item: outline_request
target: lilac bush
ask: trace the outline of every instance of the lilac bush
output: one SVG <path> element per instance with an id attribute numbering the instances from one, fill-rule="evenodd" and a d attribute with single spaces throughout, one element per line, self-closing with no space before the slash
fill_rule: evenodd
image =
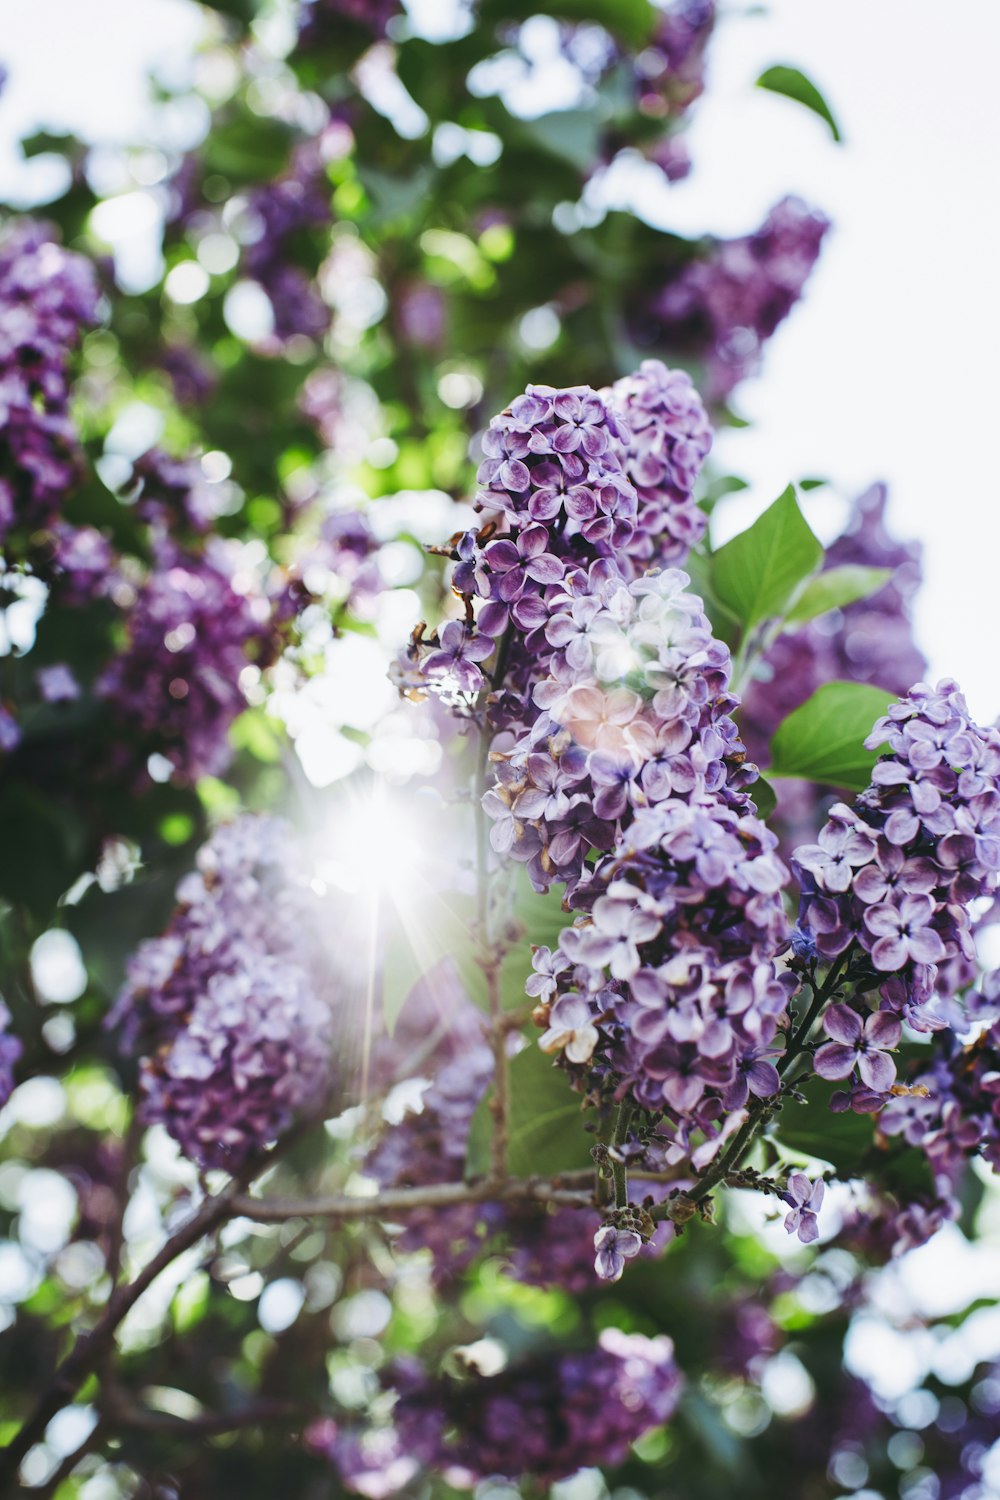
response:
<path id="1" fill-rule="evenodd" d="M 126 614 L 126 645 L 107 665 L 97 684 L 97 693 L 108 703 L 121 739 L 122 769 L 131 770 L 137 754 L 156 752 L 164 756 L 180 776 L 189 780 L 224 770 L 230 759 L 229 728 L 246 703 L 239 674 L 249 665 L 267 665 L 278 645 L 271 603 L 241 569 L 239 551 L 216 537 L 202 553 L 184 552 L 168 541 L 159 546 L 155 571 L 140 585 Z M 137 743 L 126 751 L 127 737 Z"/>
<path id="2" fill-rule="evenodd" d="M 50 228 L 26 218 L 5 230 L 0 245 L 0 540 L 22 546 L 31 534 L 51 525 L 80 475 L 78 438 L 69 414 L 72 358 L 86 329 L 96 323 L 100 290 L 94 268 L 85 257 L 61 248 Z"/>
<path id="3" fill-rule="evenodd" d="M 670 1419 L 683 1383 L 674 1361 L 672 1342 L 663 1335 L 652 1339 L 608 1329 L 601 1334 L 596 1349 L 584 1353 L 542 1354 L 488 1377 L 470 1370 L 465 1381 L 431 1377 L 413 1360 L 393 1371 L 398 1397 L 392 1413 L 395 1437 L 384 1444 L 394 1456 L 402 1453 L 425 1468 L 445 1473 L 454 1486 L 464 1489 L 491 1475 L 514 1477 L 526 1472 L 543 1481 L 554 1481 L 592 1464 L 622 1462 L 631 1442 Z M 355 1438 L 335 1435 L 329 1453 L 338 1468 L 345 1452 L 347 1461 L 341 1471 L 345 1484 L 371 1494 L 357 1479 Z"/>

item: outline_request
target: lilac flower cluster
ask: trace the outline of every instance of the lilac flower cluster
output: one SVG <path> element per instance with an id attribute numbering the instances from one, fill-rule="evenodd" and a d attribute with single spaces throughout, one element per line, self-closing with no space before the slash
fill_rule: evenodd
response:
<path id="1" fill-rule="evenodd" d="M 891 1099 L 879 1116 L 879 1127 L 888 1136 L 899 1136 L 924 1151 L 933 1170 L 936 1188 L 944 1205 L 953 1201 L 966 1161 L 979 1154 L 1000 1173 L 1000 1020 L 996 1022 L 969 1045 L 964 1046 L 948 1031 L 935 1040 L 935 1056 L 909 1079 L 909 1093 Z"/>
<path id="2" fill-rule="evenodd" d="M 621 413 L 629 433 L 625 471 L 638 493 L 637 537 L 630 555 L 635 568 L 681 564 L 689 551 L 704 537 L 708 516 L 693 502 L 694 487 L 712 445 L 713 431 L 700 396 L 686 372 L 668 369 L 660 360 L 644 360 L 638 372 L 615 382 L 610 397 Z"/>
<path id="3" fill-rule="evenodd" d="M 186 781 L 222 771 L 229 762 L 228 729 L 246 703 L 238 680 L 247 664 L 267 665 L 279 645 L 272 605 L 239 565 L 238 549 L 214 537 L 201 553 L 185 553 L 167 541 L 159 545 L 155 568 L 139 588 L 127 615 L 127 643 L 98 678 L 97 692 L 111 707 L 120 738 L 119 754 L 128 758 L 128 768 L 155 751 L 164 756 Z"/>
<path id="4" fill-rule="evenodd" d="M 548 673 L 535 683 L 531 699 L 539 715 L 508 749 L 500 742 L 492 753 L 498 780 L 483 802 L 494 822 L 491 837 L 495 850 L 525 864 L 536 889 L 563 882 L 570 904 L 583 905 L 595 874 L 589 855 L 611 850 L 636 811 L 673 798 L 714 794 L 730 801 L 754 776 L 742 763 L 742 750 L 730 712 L 736 701 L 728 693 L 729 651 L 713 637 L 699 600 L 687 591 L 688 575 L 669 569 L 624 583 L 619 577 L 573 576 L 552 600 L 544 637 L 549 648 Z"/>
<path id="5" fill-rule="evenodd" d="M 6 1104 L 14 1088 L 14 1068 L 22 1052 L 21 1042 L 8 1030 L 11 1020 L 10 1013 L 6 1005 L 0 999 L 0 1109 Z"/>
<path id="6" fill-rule="evenodd" d="M 767 1098 L 779 1088 L 771 1046 L 786 1010 L 794 979 L 774 963 L 788 938 L 781 893 L 788 874 L 775 852 L 776 838 L 753 814 L 705 794 L 688 802 L 675 798 L 638 812 L 594 880 L 601 890 L 588 917 L 563 932 L 555 956 L 539 949 L 534 961 L 552 1003 L 543 1047 L 564 1050 L 570 1072 L 587 1069 L 593 1078 L 608 1077 L 616 1093 L 661 1119 L 668 1161 L 690 1157 L 697 1169 L 707 1162 L 751 1094 Z M 691 1138 L 697 1130 L 708 1138 L 701 1148 Z M 573 1055 L 567 1035 L 583 1043 Z"/>
<path id="7" fill-rule="evenodd" d="M 642 112 L 657 118 L 674 118 L 683 114 L 702 93 L 705 86 L 705 52 L 715 24 L 716 10 L 714 0 L 671 0 L 659 13 L 653 35 L 648 45 L 633 62 L 638 105 Z"/>
<path id="8" fill-rule="evenodd" d="M 197 869 L 178 886 L 178 907 L 164 936 L 143 943 L 129 962 L 126 983 L 108 1020 L 125 1052 L 142 1051 L 141 1088 L 143 1119 L 164 1124 L 188 1157 L 202 1167 L 237 1168 L 285 1130 L 298 1113 L 320 1103 L 332 1077 L 333 1015 L 329 957 L 322 938 L 322 910 L 301 872 L 288 825 L 277 819 L 247 815 L 219 828 L 198 854 Z"/>
<path id="9" fill-rule="evenodd" d="M 849 1078 L 857 1064 L 863 1087 L 877 1097 L 891 1085 L 896 1071 L 884 1054 L 899 1042 L 899 1017 L 921 1031 L 938 1029 L 945 1024 L 943 1006 L 975 978 L 969 904 L 996 891 L 1000 873 L 1000 730 L 975 726 L 956 684 L 946 679 L 933 688 L 919 683 L 878 722 L 866 743 L 869 748 L 889 747 L 873 768 L 871 785 L 852 808 L 835 804 L 816 844 L 799 847 L 793 859 L 803 887 L 798 926 L 824 960 L 834 961 L 851 951 L 870 988 L 879 990 L 881 1011 L 865 1020 L 847 1005 L 832 1006 L 825 1023 L 832 1042 L 817 1053 L 816 1069 L 829 1078 Z"/>
<path id="10" fill-rule="evenodd" d="M 676 556 L 680 539 L 698 529 L 691 515 L 691 490 L 711 437 L 693 390 L 654 362 L 603 397 L 586 387 L 561 390 L 533 385 L 490 425 L 484 439 L 476 509 L 501 518 L 455 539 L 453 589 L 467 600 L 467 620 L 446 625 L 441 640 L 421 634 L 397 668 L 396 680 L 405 691 L 433 690 L 460 702 L 481 693 L 486 681 L 482 665 L 505 634 L 502 674 L 493 670 L 498 689 L 488 713 L 493 729 L 528 729 L 538 714 L 531 692 L 553 655 L 562 655 L 572 635 L 586 636 L 586 610 L 596 611 L 601 588 Z M 579 604 L 575 618 L 549 629 L 551 615 L 572 615 L 576 595 L 593 594 L 596 602 Z M 628 470 L 633 467 L 643 486 L 642 514 Z M 637 434 L 634 440 L 626 422 L 634 410 Z"/>
<path id="11" fill-rule="evenodd" d="M 326 175 L 321 143 L 309 142 L 296 147 L 287 171 L 275 180 L 254 190 L 247 203 L 257 232 L 244 253 L 244 271 L 261 285 L 271 303 L 274 319 L 274 336 L 282 343 L 297 335 L 320 339 L 329 327 L 330 313 L 312 277 L 294 261 L 297 241 L 305 234 L 328 227 L 331 218 L 330 185 Z"/>
<path id="12" fill-rule="evenodd" d="M 892 575 L 877 593 L 778 637 L 766 653 L 755 679 L 749 684 L 741 706 L 740 725 L 751 757 L 765 766 L 771 737 L 780 723 L 826 681 L 845 680 L 870 683 L 902 696 L 922 675 L 927 664 L 913 639 L 912 603 L 921 580 L 920 544 L 898 542 L 886 529 L 887 489 L 876 483 L 855 502 L 846 529 L 826 552 L 827 568 L 851 565 L 892 570 Z"/>
<path id="13" fill-rule="evenodd" d="M 761 228 L 746 237 L 714 241 L 707 256 L 690 261 L 656 295 L 637 321 L 637 333 L 648 340 L 651 320 L 660 340 L 672 347 L 689 350 L 705 361 L 708 394 L 713 401 L 723 401 L 740 381 L 757 369 L 762 346 L 799 300 L 829 225 L 825 217 L 796 198 L 785 198 L 774 207 Z"/>
<path id="14" fill-rule="evenodd" d="M 220 509 L 220 486 L 209 482 L 199 461 L 193 458 L 176 458 L 159 449 L 150 449 L 133 463 L 132 482 L 136 514 L 159 534 L 169 534 L 189 530 L 202 534 L 208 532 L 218 517 Z"/>
<path id="15" fill-rule="evenodd" d="M 71 359 L 85 329 L 96 321 L 99 291 L 93 266 L 83 256 L 62 249 L 45 226 L 26 218 L 13 225 L 0 241 L 0 543 L 14 531 L 30 533 L 49 526 L 79 476 L 78 441 L 69 413 Z"/>
<path id="16" fill-rule="evenodd" d="M 637 493 L 623 471 L 627 430 L 608 403 L 587 386 L 561 390 L 545 386 L 531 386 L 491 423 L 484 436 L 475 507 L 492 518 L 481 531 L 469 531 L 455 538 L 453 590 L 467 600 L 467 619 L 439 639 L 420 630 L 393 674 L 403 692 L 433 692 L 457 704 L 474 698 L 486 685 L 482 666 L 511 626 L 504 650 L 503 694 L 490 708 L 491 726 L 523 725 L 535 717 L 530 694 L 539 671 L 538 650 L 547 650 L 543 632 L 549 616 L 549 600 L 570 573 L 604 560 L 603 576 L 615 576 L 621 571 L 613 558 L 627 549 L 635 534 Z"/>
<path id="17" fill-rule="evenodd" d="M 364 617 L 371 614 L 372 604 L 385 587 L 379 563 L 380 544 L 365 513 L 357 509 L 345 509 L 332 512 L 325 517 L 321 526 L 319 555 L 336 576 L 345 594 L 343 607 Z"/>
<path id="18" fill-rule="evenodd" d="M 539 1354 L 491 1376 L 481 1377 L 471 1368 L 462 1380 L 431 1376 L 414 1360 L 396 1362 L 393 1383 L 399 1395 L 393 1411 L 394 1433 L 381 1443 L 385 1463 L 397 1466 L 400 1453 L 446 1478 L 453 1487 L 468 1488 L 487 1476 L 521 1477 L 550 1482 L 589 1466 L 613 1466 L 626 1460 L 630 1444 L 671 1417 L 683 1386 L 670 1339 L 662 1335 L 653 1339 L 606 1329 L 593 1350 L 557 1354 Z M 341 1471 L 346 1484 L 369 1495 L 375 1493 L 369 1485 L 358 1482 L 356 1437 L 336 1434 L 328 1452 Z"/>

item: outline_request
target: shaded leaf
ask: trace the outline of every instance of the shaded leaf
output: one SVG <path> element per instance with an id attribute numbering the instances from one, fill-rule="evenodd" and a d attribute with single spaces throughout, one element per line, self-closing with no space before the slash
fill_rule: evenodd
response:
<path id="1" fill-rule="evenodd" d="M 869 597 L 879 591 L 892 575 L 892 569 L 868 567 L 857 565 L 845 565 L 821 572 L 807 584 L 786 616 L 787 624 L 804 623 L 828 611 Z"/>
<path id="2" fill-rule="evenodd" d="M 876 721 L 885 714 L 895 695 L 871 685 L 847 682 L 834 682 L 822 685 L 810 698 L 783 721 L 772 739 L 770 774 L 774 776 L 799 777 L 860 792 L 868 786 L 872 770 L 879 752 L 865 749 L 863 742 L 871 732 Z"/>
<path id="3" fill-rule="evenodd" d="M 532 1039 L 509 1063 L 510 1101 L 508 1124 L 508 1164 L 512 1175 L 546 1175 L 591 1166 L 591 1137 L 585 1132 L 580 1097 L 571 1090 L 566 1076 Z M 489 1167 L 489 1145 L 492 1133 L 491 1089 L 479 1106 L 470 1131 L 466 1171 L 469 1176 L 482 1175 Z"/>

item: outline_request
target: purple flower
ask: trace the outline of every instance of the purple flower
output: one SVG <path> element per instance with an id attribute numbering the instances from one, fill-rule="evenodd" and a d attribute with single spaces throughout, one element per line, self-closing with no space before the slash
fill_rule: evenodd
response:
<path id="1" fill-rule="evenodd" d="M 544 1052 L 564 1051 L 566 1057 L 571 1063 L 581 1064 L 589 1061 L 599 1040 L 599 1033 L 593 1022 L 590 1006 L 582 996 L 570 994 L 559 998 L 551 1010 L 548 1029 L 539 1040 L 539 1045 Z"/>
<path id="2" fill-rule="evenodd" d="M 428 678 L 445 680 L 449 690 L 471 695 L 480 691 L 484 682 L 483 674 L 478 664 L 488 658 L 496 647 L 492 638 L 481 634 L 458 621 L 446 622 L 439 632 L 439 647 L 426 658 L 423 667 Z"/>
<path id="3" fill-rule="evenodd" d="M 225 770 L 232 753 L 228 740 L 229 727 L 246 702 L 239 678 L 250 662 L 267 664 L 279 646 L 278 624 L 270 603 L 259 587 L 256 595 L 246 587 L 238 553 L 215 537 L 203 553 L 184 553 L 168 544 L 161 547 L 155 569 L 140 588 L 126 618 L 127 642 L 98 679 L 97 694 L 110 704 L 119 739 L 117 753 L 126 770 L 144 768 L 150 752 L 163 755 L 186 781 Z"/>
<path id="4" fill-rule="evenodd" d="M 596 1252 L 595 1267 L 598 1276 L 604 1281 L 618 1281 L 622 1276 L 626 1260 L 637 1256 L 642 1246 L 641 1236 L 633 1230 L 621 1230 L 610 1224 L 603 1224 L 594 1237 L 594 1248 Z"/>
<path id="5" fill-rule="evenodd" d="M 896 1079 L 896 1066 L 887 1053 L 900 1044 L 901 1028 L 898 1018 L 884 1011 L 871 1013 L 863 1023 L 857 1012 L 847 1005 L 837 1004 L 829 1007 L 823 1018 L 825 1030 L 834 1039 L 818 1048 L 815 1057 L 815 1070 L 819 1076 L 830 1080 L 847 1078 L 857 1066 L 863 1082 L 871 1089 L 881 1093 L 886 1093 Z"/>
<path id="6" fill-rule="evenodd" d="M 625 468 L 640 497 L 636 533 L 627 553 L 638 568 L 682 562 L 689 550 L 701 540 L 707 525 L 707 515 L 694 503 L 693 491 L 714 436 L 701 399 L 686 371 L 670 370 L 658 360 L 645 360 L 636 374 L 617 381 L 611 392 L 630 434 Z"/>
<path id="7" fill-rule="evenodd" d="M 0 240 L 0 540 L 10 554 L 10 532 L 29 534 L 52 524 L 66 495 L 77 481 L 80 467 L 78 438 L 69 414 L 71 362 L 85 329 L 96 321 L 99 293 L 95 270 L 83 256 L 60 248 L 47 227 L 25 218 L 9 228 Z"/>
<path id="8" fill-rule="evenodd" d="M 758 367 L 762 346 L 797 303 L 816 261 L 829 224 L 824 216 L 792 196 L 777 203 L 756 233 L 735 239 L 714 241 L 706 257 L 688 261 L 642 310 L 644 336 L 648 339 L 651 322 L 661 340 L 671 347 L 691 350 L 705 360 L 710 398 L 723 401 L 742 378 Z"/>
<path id="9" fill-rule="evenodd" d="M 899 970 L 910 960 L 919 963 L 933 963 L 944 956 L 944 946 L 937 932 L 928 926 L 934 915 L 935 907 L 932 898 L 925 894 L 906 894 L 868 908 L 863 919 L 868 931 L 877 939 L 871 949 L 872 961 L 876 969 L 886 972 Z"/>
<path id="10" fill-rule="evenodd" d="M 823 1201 L 826 1186 L 821 1178 L 813 1182 L 803 1173 L 792 1173 L 788 1180 L 788 1190 L 781 1195 L 791 1208 L 784 1221 L 784 1227 L 789 1234 L 796 1234 L 803 1243 L 811 1243 L 817 1239 L 819 1232 L 817 1216 Z"/>
<path id="11" fill-rule="evenodd" d="M 6 1104 L 14 1088 L 14 1067 L 21 1055 L 22 1045 L 18 1038 L 10 1033 L 8 1029 L 11 1020 L 10 1011 L 0 999 L 0 1110 Z"/>
<path id="12" fill-rule="evenodd" d="M 40 694 L 44 702 L 52 704 L 72 702 L 80 698 L 80 687 L 71 669 L 64 663 L 56 663 L 38 669 L 36 676 Z"/>

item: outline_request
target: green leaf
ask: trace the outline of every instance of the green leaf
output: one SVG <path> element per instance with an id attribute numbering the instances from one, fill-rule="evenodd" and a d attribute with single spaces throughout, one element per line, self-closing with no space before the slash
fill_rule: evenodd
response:
<path id="1" fill-rule="evenodd" d="M 868 786 L 878 752 L 867 750 L 863 742 L 895 697 L 889 692 L 864 683 L 834 682 L 822 686 L 780 725 L 772 740 L 770 775 L 800 778 L 860 792 Z"/>
<path id="2" fill-rule="evenodd" d="M 732 610 L 747 631 L 767 619 L 782 615 L 790 605 L 800 584 L 820 566 L 824 551 L 801 514 L 793 485 L 789 488 L 745 531 L 727 543 L 713 555 L 711 573 L 714 592 L 723 605 Z"/>
<path id="3" fill-rule="evenodd" d="M 837 122 L 824 97 L 814 83 L 798 69 L 787 65 L 774 65 L 763 72 L 755 82 L 758 87 L 792 99 L 810 109 L 826 122 L 835 141 L 840 142 L 842 138 Z"/>
<path id="4" fill-rule="evenodd" d="M 564 110 L 550 113 L 522 123 L 522 131 L 539 148 L 568 163 L 582 173 L 590 171 L 597 154 L 602 125 L 592 110 Z"/>
<path id="5" fill-rule="evenodd" d="M 790 1150 L 831 1165 L 842 1178 L 848 1179 L 862 1174 L 865 1159 L 873 1144 L 874 1134 L 871 1118 L 848 1111 L 835 1115 L 829 1108 L 829 1100 L 833 1090 L 820 1083 L 805 1103 L 785 1102 L 778 1116 L 776 1135 L 781 1144 Z"/>
<path id="6" fill-rule="evenodd" d="M 786 1102 L 777 1118 L 777 1139 L 785 1148 L 830 1164 L 840 1179 L 868 1177 L 896 1192 L 905 1200 L 932 1192 L 933 1184 L 926 1156 L 916 1148 L 900 1149 L 899 1142 L 890 1142 L 878 1133 L 872 1117 L 847 1111 L 834 1114 L 828 1105 L 832 1094 L 846 1085 L 814 1083 L 810 1088 L 810 1097 L 803 1103 Z"/>
<path id="7" fill-rule="evenodd" d="M 509 1063 L 508 1165 L 513 1176 L 547 1175 L 593 1165 L 589 1149 L 593 1139 L 584 1130 L 580 1096 L 571 1090 L 566 1076 L 533 1040 Z M 482 1175 L 489 1167 L 489 1145 L 492 1132 L 491 1089 L 476 1111 L 470 1132 L 466 1168 L 468 1176 Z"/>
<path id="8" fill-rule="evenodd" d="M 777 797 L 774 789 L 764 777 L 759 777 L 748 790 L 757 810 L 758 816 L 765 820 L 770 817 L 777 804 Z"/>
<path id="9" fill-rule="evenodd" d="M 430 891 L 420 892 L 419 911 L 404 922 L 396 916 L 383 915 L 380 925 L 379 944 L 384 954 L 382 977 L 382 1006 L 386 1029 L 392 1034 L 403 1006 L 415 986 L 446 959 L 452 960 L 473 1000 L 485 1009 L 485 981 L 479 960 L 479 951 L 472 934 L 473 904 L 470 897 L 452 894 L 444 897 Z"/>
<path id="10" fill-rule="evenodd" d="M 883 587 L 892 575 L 892 569 L 867 567 L 858 565 L 845 565 L 823 571 L 807 583 L 804 589 L 786 616 L 787 624 L 801 624 L 831 610 L 869 597 Z"/>

